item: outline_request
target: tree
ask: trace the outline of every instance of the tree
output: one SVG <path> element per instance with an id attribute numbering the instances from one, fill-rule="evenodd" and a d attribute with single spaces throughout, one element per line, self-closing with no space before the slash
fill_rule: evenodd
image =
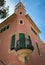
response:
<path id="1" fill-rule="evenodd" d="M 5 5 L 6 1 L 4 0 L 0 0 L 0 19 L 6 18 L 8 14 L 9 8 L 9 6 L 5 7 Z"/>

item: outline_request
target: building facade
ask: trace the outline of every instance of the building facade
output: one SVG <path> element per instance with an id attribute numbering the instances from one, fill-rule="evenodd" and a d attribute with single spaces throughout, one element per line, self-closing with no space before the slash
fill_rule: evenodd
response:
<path id="1" fill-rule="evenodd" d="M 41 40 L 39 36 L 41 32 L 40 31 L 33 21 L 29 16 L 30 15 L 26 14 L 26 11 L 24 5 L 20 2 L 15 6 L 15 10 L 13 14 L 8 18 L 0 24 L 0 65 L 45 65 L 45 45 Z"/>

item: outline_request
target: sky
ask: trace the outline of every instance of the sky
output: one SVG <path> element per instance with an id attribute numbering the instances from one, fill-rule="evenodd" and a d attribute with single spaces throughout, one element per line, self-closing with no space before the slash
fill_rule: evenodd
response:
<path id="1" fill-rule="evenodd" d="M 41 32 L 40 36 L 41 40 L 45 43 L 45 0 L 21 0 L 22 3 L 24 4 L 27 15 L 28 13 L 29 15 L 37 26 L 40 30 Z M 6 2 L 6 7 L 8 4 L 9 8 L 9 16 L 13 14 L 15 9 L 15 5 L 19 2 L 19 0 L 5 0 Z M 0 19 L 0 23 L 3 22 L 4 19 Z"/>

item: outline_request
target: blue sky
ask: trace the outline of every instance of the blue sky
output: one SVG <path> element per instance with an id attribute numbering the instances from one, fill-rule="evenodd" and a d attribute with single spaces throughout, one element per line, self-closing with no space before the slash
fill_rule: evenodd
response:
<path id="1" fill-rule="evenodd" d="M 45 41 L 45 0 L 21 0 L 21 1 L 24 5 L 26 10 L 26 13 L 29 14 L 29 15 L 38 27 L 41 31 L 40 37 L 44 43 Z M 20 0 L 6 0 L 6 5 L 9 5 L 9 15 L 12 15 L 14 12 L 15 6 L 19 1 Z M 4 20 L 0 20 L 0 24 L 2 21 Z"/>

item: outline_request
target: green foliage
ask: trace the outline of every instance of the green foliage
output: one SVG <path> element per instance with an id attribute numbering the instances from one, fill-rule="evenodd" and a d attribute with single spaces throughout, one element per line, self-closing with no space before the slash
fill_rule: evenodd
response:
<path id="1" fill-rule="evenodd" d="M 0 0 L 0 19 L 3 19 L 7 17 L 9 9 L 9 5 L 8 7 L 5 7 L 5 0 Z"/>
<path id="2" fill-rule="evenodd" d="M 4 0 L 0 0 L 0 6 L 2 6 L 6 3 L 5 2 Z"/>

